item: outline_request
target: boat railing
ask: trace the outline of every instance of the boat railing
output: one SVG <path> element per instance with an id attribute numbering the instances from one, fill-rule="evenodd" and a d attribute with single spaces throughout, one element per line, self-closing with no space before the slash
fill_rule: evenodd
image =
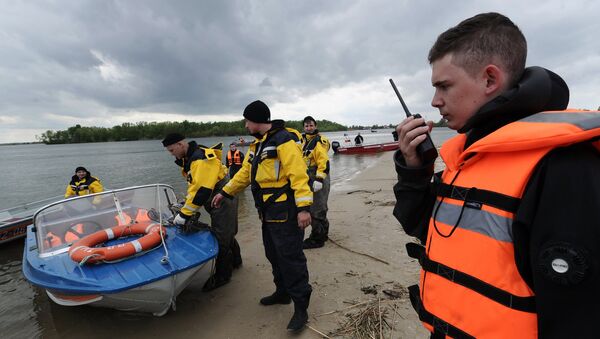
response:
<path id="1" fill-rule="evenodd" d="M 35 211 L 51 203 L 62 200 L 65 196 L 60 195 L 36 201 L 24 203 L 17 206 L 2 210 L 0 210 L 0 226 L 15 222 L 21 219 L 31 218 Z"/>

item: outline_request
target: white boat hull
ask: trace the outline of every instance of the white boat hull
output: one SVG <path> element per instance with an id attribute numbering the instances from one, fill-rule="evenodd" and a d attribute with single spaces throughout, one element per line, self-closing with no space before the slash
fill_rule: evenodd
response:
<path id="1" fill-rule="evenodd" d="M 117 293 L 111 294 L 81 295 L 66 295 L 56 291 L 45 290 L 49 297 L 59 305 L 68 306 L 90 305 L 90 306 L 110 308 L 125 311 L 130 311 L 151 313 L 156 316 L 163 316 L 171 307 L 175 310 L 175 301 L 177 296 L 186 288 L 197 289 L 201 289 L 205 283 L 210 277 L 214 269 L 214 264 L 215 258 L 205 263 L 187 270 L 160 280 L 141 286 Z"/>

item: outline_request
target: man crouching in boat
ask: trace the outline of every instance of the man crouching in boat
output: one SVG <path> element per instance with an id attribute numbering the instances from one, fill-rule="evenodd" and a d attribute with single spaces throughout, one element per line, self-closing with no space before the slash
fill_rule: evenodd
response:
<path id="1" fill-rule="evenodd" d="M 70 182 L 67 186 L 65 196 L 67 198 L 74 196 L 81 196 L 96 193 L 102 192 L 103 188 L 102 184 L 98 178 L 91 176 L 91 173 L 84 167 L 79 166 L 75 170 L 75 175 L 73 175 Z"/>
<path id="2" fill-rule="evenodd" d="M 241 257 L 239 253 L 239 245 L 234 237 L 237 231 L 237 200 L 229 200 L 219 208 L 211 208 L 210 203 L 214 192 L 220 190 L 226 183 L 226 168 L 221 162 L 221 150 L 198 145 L 193 141 L 187 142 L 184 136 L 178 133 L 173 133 L 166 136 L 162 144 L 176 159 L 175 163 L 182 168 L 182 175 L 187 179 L 188 187 L 185 203 L 173 221 L 174 225 L 183 226 L 187 220 L 203 206 L 210 215 L 212 230 L 219 244 L 219 252 L 217 257 L 215 274 L 205 284 L 203 291 L 209 291 L 227 284 L 230 280 L 235 261 L 237 267 L 241 264 Z M 233 252 L 233 248 L 237 249 L 236 256 Z"/>

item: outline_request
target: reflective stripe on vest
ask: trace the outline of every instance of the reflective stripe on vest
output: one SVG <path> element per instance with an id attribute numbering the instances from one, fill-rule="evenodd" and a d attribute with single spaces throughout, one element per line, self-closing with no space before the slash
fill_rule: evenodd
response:
<path id="1" fill-rule="evenodd" d="M 537 338 L 537 315 L 533 312 L 534 293 L 522 278 L 515 264 L 512 225 L 515 212 L 527 184 L 539 161 L 552 149 L 594 139 L 600 137 L 600 112 L 562 111 L 539 113 L 519 121 L 506 125 L 463 150 L 466 138 L 463 133 L 447 141 L 442 147 L 440 153 L 446 165 L 437 199 L 429 225 L 426 254 L 422 258 L 424 269 L 421 274 L 420 289 L 421 314 L 431 316 L 421 317 L 430 331 L 435 327 L 427 321 L 438 319 L 437 332 L 452 328 L 474 337 L 525 338 Z M 446 325 L 438 326 L 442 320 Z"/>

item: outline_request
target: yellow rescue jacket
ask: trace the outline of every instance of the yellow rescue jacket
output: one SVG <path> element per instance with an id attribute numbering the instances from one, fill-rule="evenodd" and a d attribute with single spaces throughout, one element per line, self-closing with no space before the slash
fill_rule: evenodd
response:
<path id="1" fill-rule="evenodd" d="M 313 196 L 308 184 L 307 167 L 303 160 L 300 149 L 293 136 L 284 127 L 283 120 L 272 120 L 273 128 L 250 145 L 242 167 L 223 189 L 223 193 L 229 196 L 235 195 L 246 187 L 251 184 L 256 206 L 260 213 L 265 213 L 264 221 L 273 222 L 285 222 L 288 216 L 283 213 L 274 213 L 278 215 L 271 215 L 270 210 L 284 209 L 289 199 L 300 210 L 307 210 L 312 203 Z"/>
<path id="2" fill-rule="evenodd" d="M 66 188 L 65 197 L 66 198 L 73 196 L 81 196 L 88 195 L 94 193 L 98 193 L 103 191 L 103 187 L 102 184 L 98 178 L 89 175 L 80 180 L 78 176 L 74 175 L 69 183 Z"/>
<path id="3" fill-rule="evenodd" d="M 189 216 L 196 212 L 212 197 L 213 191 L 218 182 L 226 176 L 227 170 L 221 161 L 222 155 L 222 144 L 220 143 L 210 148 L 199 145 L 192 140 L 189 144 L 187 154 L 182 159 L 178 159 L 174 162 L 181 167 L 182 174 L 186 179 L 188 183 L 187 193 L 185 203 L 181 210 L 184 215 Z"/>
<path id="4" fill-rule="evenodd" d="M 538 163 L 550 150 L 597 138 L 600 134 L 600 112 L 578 111 L 570 110 L 538 113 L 507 125 L 479 140 L 463 151 L 466 136 L 461 134 L 447 141 L 442 147 L 440 153 L 447 167 L 441 176 L 441 181 L 436 185 L 437 199 L 429 224 L 428 237 L 425 248 L 415 244 L 407 246 L 410 255 L 419 259 L 422 266 L 420 288 L 414 286 L 410 288 L 412 302 L 425 326 L 431 331 L 436 330 L 454 338 L 537 338 L 537 320 L 534 292 L 522 278 L 516 266 L 512 230 L 513 219 L 526 186 Z M 594 144 L 600 151 L 600 144 L 597 140 Z"/>
<path id="5" fill-rule="evenodd" d="M 329 140 L 325 137 L 317 133 L 315 134 L 302 134 L 302 152 L 304 161 L 305 161 L 310 172 L 314 172 L 317 179 L 323 181 L 329 173 L 330 168 L 328 150 L 329 152 Z"/>
<path id="6" fill-rule="evenodd" d="M 285 127 L 285 130 L 289 133 L 292 140 L 301 150 L 302 147 L 302 134 L 297 130 L 293 128 L 287 127 Z"/>

